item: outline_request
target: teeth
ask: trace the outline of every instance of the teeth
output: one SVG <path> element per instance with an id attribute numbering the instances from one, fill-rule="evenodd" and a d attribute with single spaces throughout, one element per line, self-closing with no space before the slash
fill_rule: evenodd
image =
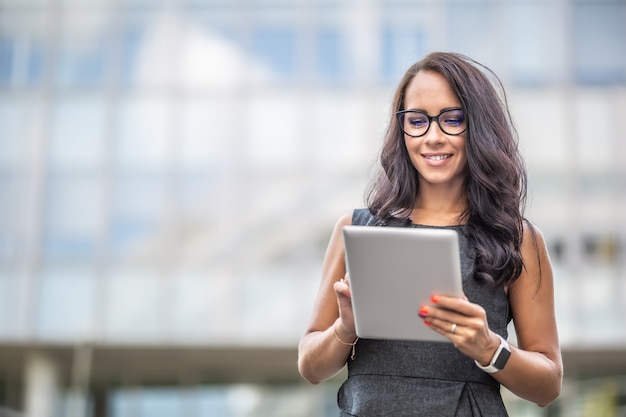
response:
<path id="1" fill-rule="evenodd" d="M 450 157 L 450 155 L 437 155 L 433 156 L 426 156 L 427 159 L 431 160 L 438 161 L 446 159 Z"/>

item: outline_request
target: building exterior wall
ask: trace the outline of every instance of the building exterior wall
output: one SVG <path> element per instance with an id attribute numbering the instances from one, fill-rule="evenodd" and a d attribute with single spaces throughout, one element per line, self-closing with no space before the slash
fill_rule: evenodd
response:
<path id="1" fill-rule="evenodd" d="M 507 404 L 522 415 L 582 415 L 616 399 L 625 392 L 622 379 L 580 381 L 588 376 L 626 374 L 618 353 L 626 351 L 626 255 L 626 128 L 621 119 L 626 112 L 626 4 L 623 0 L 457 1 L 213 0 L 1 0 L 0 5 L 0 352 L 0 406 L 35 416 L 47 403 L 52 415 L 157 415 L 156 408 L 168 415 L 281 415 L 279 410 L 301 410 L 302 416 L 332 415 L 337 378 L 322 387 L 310 387 L 297 380 L 294 351 L 311 309 L 327 241 L 337 217 L 362 203 L 389 116 L 392 91 L 406 67 L 432 50 L 451 50 L 467 54 L 494 69 L 504 83 L 528 167 L 530 187 L 528 217 L 544 232 L 554 264 L 558 321 L 563 349 L 574 357 L 589 352 L 615 359 L 598 369 L 582 359 L 566 371 L 565 401 L 543 411 L 507 396 Z M 247 360 L 268 350 L 275 356 L 259 358 L 276 366 L 256 368 Z M 33 392 L 57 392 L 55 398 L 35 399 Z M 184 361 L 203 354 L 220 361 Z M 158 364 L 168 359 L 179 366 L 177 370 Z M 574 405 L 567 398 L 588 398 L 594 399 Z M 609 399 L 596 405 L 599 392 Z"/>

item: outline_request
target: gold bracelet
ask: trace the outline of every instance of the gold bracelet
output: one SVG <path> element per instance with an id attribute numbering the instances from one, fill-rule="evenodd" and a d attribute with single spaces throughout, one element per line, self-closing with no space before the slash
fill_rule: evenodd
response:
<path id="1" fill-rule="evenodd" d="M 344 342 L 339 336 L 337 332 L 334 323 L 333 325 L 333 331 L 336 338 L 341 344 L 349 346 L 352 346 L 351 357 L 350 355 L 351 360 L 354 360 L 355 356 L 355 346 L 360 337 L 357 336 L 353 343 Z"/>

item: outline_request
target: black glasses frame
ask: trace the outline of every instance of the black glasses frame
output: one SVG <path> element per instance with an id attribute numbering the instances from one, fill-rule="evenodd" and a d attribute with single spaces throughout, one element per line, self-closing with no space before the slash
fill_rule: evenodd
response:
<path id="1" fill-rule="evenodd" d="M 463 134 L 467 129 L 467 125 L 468 125 L 464 109 L 459 107 L 460 108 L 451 108 L 442 110 L 438 115 L 434 116 L 429 116 L 426 112 L 419 110 L 402 110 L 395 113 L 396 118 L 398 122 L 399 126 L 403 133 L 411 137 L 421 137 L 427 134 L 431 126 L 433 121 L 435 121 L 439 127 L 439 129 L 447 135 L 456 136 Z M 452 111 L 457 111 L 459 110 L 463 111 L 463 115 L 465 119 L 465 128 L 461 132 L 457 133 L 448 133 L 440 121 L 440 116 L 445 113 Z M 407 133 L 404 129 L 403 116 L 410 113 L 418 113 L 424 115 L 428 121 L 428 125 L 423 133 L 418 135 L 414 135 Z"/>

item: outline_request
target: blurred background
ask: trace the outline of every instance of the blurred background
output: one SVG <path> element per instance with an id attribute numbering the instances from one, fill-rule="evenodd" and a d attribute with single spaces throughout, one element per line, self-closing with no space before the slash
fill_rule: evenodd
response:
<path id="1" fill-rule="evenodd" d="M 557 312 L 565 364 L 565 384 L 560 400 L 544 410 L 504 392 L 511 416 L 626 416 L 626 122 L 626 0 L 0 0 L 0 416 L 55 417 L 125 417 L 129 416 L 310 417 L 337 416 L 336 391 L 345 374 L 317 386 L 308 385 L 298 376 L 296 345 L 306 325 L 320 277 L 322 258 L 337 217 L 363 205 L 364 189 L 371 177 L 390 112 L 392 92 L 406 68 L 432 50 L 449 50 L 467 54 L 494 69 L 505 83 L 530 175 L 529 217 L 544 233 L 554 262 Z"/>

